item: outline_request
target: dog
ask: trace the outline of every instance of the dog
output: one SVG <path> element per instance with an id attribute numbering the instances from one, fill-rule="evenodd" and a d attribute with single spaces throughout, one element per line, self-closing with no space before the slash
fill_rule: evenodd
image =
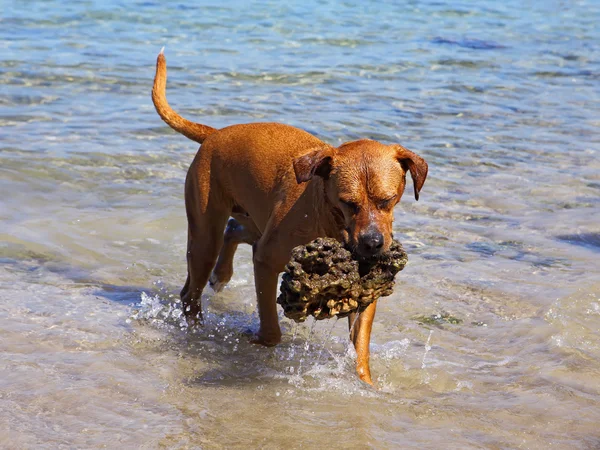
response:
<path id="1" fill-rule="evenodd" d="M 185 183 L 185 202 L 188 224 L 187 258 L 188 276 L 180 295 L 188 322 L 194 323 L 201 318 L 200 298 L 205 285 L 209 282 L 218 293 L 232 277 L 234 253 L 240 243 L 252 245 L 255 283 L 260 327 L 252 342 L 272 347 L 280 342 L 281 336 L 276 303 L 278 277 L 289 260 L 292 249 L 320 237 L 332 237 L 344 243 L 359 257 L 373 257 L 388 251 L 392 237 L 393 210 L 402 197 L 406 182 L 406 173 L 410 171 L 417 201 L 428 172 L 428 165 L 424 159 L 399 144 L 389 145 L 366 139 L 346 143 L 336 148 L 300 129 L 279 123 L 254 123 L 233 125 L 218 130 L 183 118 L 170 107 L 166 98 L 167 68 L 163 50 L 157 58 L 152 100 L 159 115 L 171 128 L 201 145 L 188 171 Z M 357 352 L 356 369 L 361 380 L 372 385 L 369 363 L 369 342 L 376 306 L 374 301 L 357 318 L 354 314 L 349 317 L 350 337 Z"/>

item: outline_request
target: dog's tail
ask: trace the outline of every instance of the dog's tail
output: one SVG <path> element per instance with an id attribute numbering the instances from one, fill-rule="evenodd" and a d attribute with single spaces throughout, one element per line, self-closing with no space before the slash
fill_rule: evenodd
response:
<path id="1" fill-rule="evenodd" d="M 182 117 L 171 108 L 166 99 L 166 88 L 167 74 L 166 61 L 163 48 L 157 57 L 156 70 L 152 93 L 152 99 L 157 112 L 162 119 L 173 129 L 190 139 L 199 143 L 203 142 L 207 136 L 216 131 L 214 128 L 190 121 Z"/>

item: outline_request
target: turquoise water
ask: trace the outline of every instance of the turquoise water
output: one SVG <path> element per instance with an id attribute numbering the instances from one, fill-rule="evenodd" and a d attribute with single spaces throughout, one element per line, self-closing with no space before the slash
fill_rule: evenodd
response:
<path id="1" fill-rule="evenodd" d="M 319 2 L 208 3 L 110 2 L 0 2 L 0 436 L 0 448 L 98 448 L 103 446 L 197 448 L 328 448 L 594 448 L 599 446 L 600 396 L 600 133 L 600 2 L 567 2 Z M 167 128 L 155 113 L 150 97 L 156 54 L 164 45 L 169 68 L 168 94 L 171 105 L 185 117 L 216 127 L 251 121 L 279 121 L 303 128 L 332 144 L 365 137 L 404 145 L 427 159 L 431 170 L 418 204 L 407 194 L 396 211 L 395 232 L 409 253 L 409 265 L 399 276 L 395 294 L 381 301 L 372 343 L 376 391 L 356 381 L 344 321 L 295 326 L 284 318 L 284 343 L 274 350 L 249 346 L 244 330 L 257 327 L 250 251 L 240 247 L 232 285 L 221 294 L 204 293 L 208 325 L 195 335 L 182 329 L 176 299 L 185 277 L 185 222 L 182 181 L 198 146 Z"/>

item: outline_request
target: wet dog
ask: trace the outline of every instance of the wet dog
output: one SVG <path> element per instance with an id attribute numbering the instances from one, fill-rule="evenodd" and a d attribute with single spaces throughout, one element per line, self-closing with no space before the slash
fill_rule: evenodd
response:
<path id="1" fill-rule="evenodd" d="M 188 320 L 192 322 L 201 316 L 200 296 L 208 281 L 217 292 L 230 280 L 233 272 L 233 258 L 238 245 L 243 242 L 252 245 L 255 282 L 260 323 L 254 342 L 269 346 L 278 344 L 281 338 L 276 301 L 278 275 L 289 260 L 292 248 L 320 237 L 332 237 L 346 244 L 357 256 L 372 257 L 387 251 L 392 239 L 393 210 L 403 195 L 408 171 L 412 176 L 416 200 L 426 179 L 428 167 L 424 159 L 400 145 L 387 145 L 371 140 L 360 140 L 346 143 L 336 148 L 297 128 L 277 123 L 256 123 L 233 125 L 219 130 L 184 119 L 171 108 L 166 99 L 166 61 L 162 50 L 158 57 L 152 97 L 157 113 L 172 128 L 190 139 L 202 144 L 189 169 L 185 184 L 185 202 L 188 221 L 187 280 L 181 292 L 181 298 Z M 376 306 L 374 301 L 357 319 L 350 315 L 351 337 L 357 353 L 357 373 L 363 381 L 372 384 L 369 363 L 369 342 Z"/>

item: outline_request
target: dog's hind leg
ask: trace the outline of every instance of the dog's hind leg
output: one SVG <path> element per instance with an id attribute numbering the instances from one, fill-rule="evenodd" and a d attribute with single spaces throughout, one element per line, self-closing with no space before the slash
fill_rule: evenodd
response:
<path id="1" fill-rule="evenodd" d="M 260 234 L 250 219 L 246 216 L 245 218 L 230 218 L 225 231 L 223 244 L 215 267 L 209 281 L 211 286 L 215 292 L 220 292 L 230 280 L 233 274 L 233 261 L 235 253 L 239 244 L 244 243 L 251 245 L 260 238 Z"/>
<path id="2" fill-rule="evenodd" d="M 193 216 L 188 212 L 188 220 L 189 224 L 187 253 L 188 275 L 186 283 L 181 292 L 182 305 L 188 322 L 192 325 L 202 316 L 200 297 L 214 266 L 223 243 L 223 231 L 230 211 L 222 210 L 209 210 L 203 214 L 197 214 Z"/>

